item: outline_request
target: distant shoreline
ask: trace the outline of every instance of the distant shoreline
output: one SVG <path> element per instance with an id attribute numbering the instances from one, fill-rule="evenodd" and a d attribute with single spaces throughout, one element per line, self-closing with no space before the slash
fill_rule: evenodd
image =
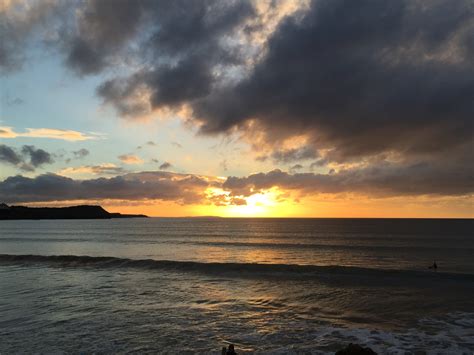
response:
<path id="1" fill-rule="evenodd" d="M 279 217 L 269 216 L 203 216 L 146 216 L 149 218 L 191 219 L 270 219 L 283 219 L 300 220 L 309 219 L 332 220 L 474 220 L 474 217 L 292 217 L 285 217 L 277 216 Z"/>
<path id="2" fill-rule="evenodd" d="M 0 204 L 0 220 L 30 220 L 53 219 L 102 219 L 125 218 L 148 218 L 148 216 L 141 214 L 132 214 L 110 213 L 100 206 L 88 205 L 82 205 L 66 207 L 37 207 L 15 206 L 9 206 L 5 204 Z"/>

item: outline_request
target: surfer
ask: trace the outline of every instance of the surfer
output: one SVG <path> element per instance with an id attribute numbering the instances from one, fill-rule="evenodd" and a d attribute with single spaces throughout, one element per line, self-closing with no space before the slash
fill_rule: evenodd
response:
<path id="1" fill-rule="evenodd" d="M 228 348 L 225 354 L 228 355 L 237 355 L 237 353 L 235 351 L 234 346 L 233 344 L 229 344 Z M 222 350 L 223 355 L 224 354 L 225 346 Z"/>

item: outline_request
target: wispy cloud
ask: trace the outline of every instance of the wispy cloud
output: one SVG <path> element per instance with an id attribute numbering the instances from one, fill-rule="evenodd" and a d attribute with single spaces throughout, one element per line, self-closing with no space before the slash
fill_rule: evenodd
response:
<path id="1" fill-rule="evenodd" d="M 19 132 L 15 131 L 12 127 L 0 126 L 0 138 L 16 138 L 20 137 L 39 138 L 46 138 L 63 140 L 70 141 L 83 141 L 88 140 L 97 139 L 101 138 L 101 135 L 96 133 L 85 133 L 77 131 L 71 130 L 67 130 L 47 128 L 26 128 L 26 132 Z"/>
<path id="2" fill-rule="evenodd" d="M 112 163 L 103 163 L 105 164 L 93 165 L 89 165 L 74 167 L 69 167 L 61 170 L 57 173 L 63 176 L 80 175 L 84 174 L 85 175 L 89 174 L 94 175 L 112 175 L 123 174 L 127 172 L 127 170 Z"/>

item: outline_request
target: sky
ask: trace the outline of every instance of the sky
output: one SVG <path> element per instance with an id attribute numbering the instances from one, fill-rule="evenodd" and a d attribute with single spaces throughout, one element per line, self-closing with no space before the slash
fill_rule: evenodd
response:
<path id="1" fill-rule="evenodd" d="M 144 213 L 153 216 L 294 217 L 400 217 L 429 218 L 474 217 L 473 119 L 474 115 L 474 3 L 470 0 L 359 0 L 269 1 L 175 0 L 0 0 L 0 202 L 33 206 L 64 206 L 76 204 L 100 204 L 111 212 Z"/>

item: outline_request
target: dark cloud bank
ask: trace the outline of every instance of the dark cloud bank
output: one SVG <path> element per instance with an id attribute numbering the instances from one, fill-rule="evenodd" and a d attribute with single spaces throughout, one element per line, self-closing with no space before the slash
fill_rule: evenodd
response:
<path id="1" fill-rule="evenodd" d="M 250 186 L 258 189 L 273 184 L 315 192 L 361 191 L 382 194 L 469 194 L 473 192 L 472 170 L 474 98 L 474 7 L 471 0 L 397 1 L 360 0 L 320 0 L 311 2 L 309 9 L 283 19 L 256 56 L 252 51 L 253 46 L 234 39 L 256 34 L 263 26 L 252 4 L 246 1 L 210 1 L 92 0 L 79 5 L 76 21 L 68 21 L 64 37 L 59 43 L 66 65 L 80 76 L 101 73 L 110 74 L 109 68 L 140 59 L 140 69 L 120 77 L 111 77 L 98 87 L 97 94 L 121 115 L 130 118 L 162 108 L 179 109 L 183 104 L 191 108 L 190 122 L 198 125 L 202 134 L 225 134 L 237 131 L 250 136 L 259 130 L 264 143 L 273 150 L 259 157 L 290 165 L 303 160 L 313 160 L 312 167 L 321 168 L 331 164 L 364 163 L 358 168 L 341 168 L 333 174 L 288 174 L 278 171 L 241 178 L 229 178 L 225 186 L 244 191 Z M 35 23 L 41 22 L 47 12 L 39 12 L 32 24 L 23 26 L 15 41 L 6 42 L 11 51 L 0 51 L 0 61 L 20 46 L 15 46 Z M 304 135 L 307 139 L 304 146 L 288 149 L 280 147 L 283 140 Z M 6 23 L 12 28 L 21 24 Z"/>
<path id="2" fill-rule="evenodd" d="M 9 177 L 0 183 L 0 198 L 7 203 L 77 200 L 101 200 L 105 199 L 126 200 L 161 200 L 174 201 L 180 203 L 198 203 L 203 201 L 205 189 L 214 183 L 200 176 L 160 172 L 142 172 L 127 174 L 110 178 L 101 178 L 85 180 L 76 180 L 66 177 L 53 174 L 45 174 L 32 178 L 20 176 Z"/>
<path id="3" fill-rule="evenodd" d="M 213 203 L 218 205 L 233 204 L 238 205 L 245 204 L 245 197 L 277 186 L 284 191 L 294 192 L 299 196 L 309 194 L 324 194 L 355 193 L 377 197 L 430 195 L 434 196 L 457 196 L 473 193 L 473 176 L 462 172 L 454 181 L 451 173 L 439 174 L 439 170 L 428 165 L 418 164 L 401 171 L 395 166 L 390 165 L 349 170 L 328 174 L 300 173 L 291 174 L 278 170 L 250 175 L 246 177 L 230 177 L 223 182 L 196 175 L 172 173 L 163 171 L 132 173 L 114 177 L 83 180 L 77 180 L 53 174 L 45 174 L 32 178 L 20 176 L 9 177 L 0 183 L 0 199 L 8 203 L 77 200 L 100 200 L 104 199 L 127 200 L 159 200 L 174 201 L 182 204 L 205 203 Z M 221 195 L 208 196 L 205 190 L 210 187 L 220 188 L 231 193 L 229 196 Z"/>

